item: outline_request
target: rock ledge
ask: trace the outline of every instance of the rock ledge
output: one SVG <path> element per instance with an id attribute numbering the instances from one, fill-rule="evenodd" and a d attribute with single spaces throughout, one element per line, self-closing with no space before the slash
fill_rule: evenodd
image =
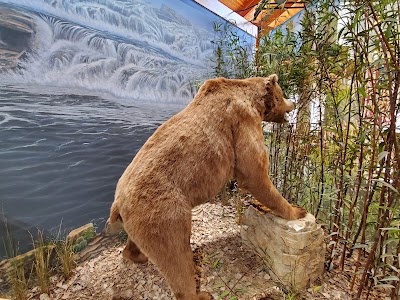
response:
<path id="1" fill-rule="evenodd" d="M 278 281 L 288 287 L 298 289 L 303 289 L 309 286 L 323 274 L 324 268 L 324 262 L 326 247 L 323 237 L 323 231 L 320 225 L 316 223 L 313 215 L 309 214 L 303 219 L 288 221 L 268 213 L 262 212 L 251 206 L 246 209 L 242 220 L 241 235 L 243 240 L 246 245 L 258 254 L 266 265 L 271 278 Z"/>

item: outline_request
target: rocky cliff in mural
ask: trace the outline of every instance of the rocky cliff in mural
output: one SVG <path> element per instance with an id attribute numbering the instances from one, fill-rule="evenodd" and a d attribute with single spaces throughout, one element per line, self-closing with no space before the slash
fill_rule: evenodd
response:
<path id="1" fill-rule="evenodd" d="M 32 19 L 27 15 L 15 10 L 0 6 L 0 72 L 11 68 L 15 68 L 19 61 L 32 46 L 33 24 Z"/>

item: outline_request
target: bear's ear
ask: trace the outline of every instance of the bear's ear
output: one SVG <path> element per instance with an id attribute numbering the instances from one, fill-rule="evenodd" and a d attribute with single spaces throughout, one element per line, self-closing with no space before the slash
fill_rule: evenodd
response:
<path id="1" fill-rule="evenodd" d="M 269 76 L 268 79 L 272 84 L 273 82 L 273 84 L 278 82 L 278 75 L 274 74 L 273 74 Z"/>

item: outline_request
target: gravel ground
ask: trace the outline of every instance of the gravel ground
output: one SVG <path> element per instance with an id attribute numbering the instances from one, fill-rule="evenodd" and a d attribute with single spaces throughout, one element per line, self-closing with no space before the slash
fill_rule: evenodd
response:
<path id="1" fill-rule="evenodd" d="M 342 276 L 340 272 L 330 272 L 325 274 L 320 282 L 306 291 L 301 292 L 296 298 L 288 298 L 278 287 L 277 283 L 271 280 L 259 258 L 242 244 L 240 236 L 240 226 L 237 225 L 235 209 L 230 206 L 222 206 L 218 204 L 207 203 L 196 208 L 193 212 L 192 247 L 196 254 L 196 268 L 201 289 L 211 292 L 215 299 L 252 299 L 256 300 L 275 299 L 350 299 L 346 277 Z M 88 299 L 93 300 L 174 299 L 164 279 L 152 263 L 141 265 L 136 265 L 126 261 L 122 257 L 123 245 L 117 245 L 104 250 L 97 256 L 80 264 L 68 281 L 64 281 L 61 276 L 52 276 L 53 286 L 50 295 L 44 294 L 40 295 L 37 288 L 33 289 L 29 299 L 39 299 L 43 300 L 56 299 Z"/>

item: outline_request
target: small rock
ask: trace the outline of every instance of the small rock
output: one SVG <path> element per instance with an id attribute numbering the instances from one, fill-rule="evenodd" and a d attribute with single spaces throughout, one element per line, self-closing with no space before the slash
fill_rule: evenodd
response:
<path id="1" fill-rule="evenodd" d="M 63 282 L 59 282 L 55 285 L 58 287 L 62 289 L 67 290 L 69 286 L 66 284 L 61 283 Z"/>
<path id="2" fill-rule="evenodd" d="M 40 295 L 39 298 L 41 300 L 51 300 L 51 299 L 48 294 L 44 293 Z"/>
<path id="3" fill-rule="evenodd" d="M 331 299 L 331 297 L 329 293 L 323 292 L 322 293 L 322 294 L 325 298 L 330 299 Z"/>
<path id="4" fill-rule="evenodd" d="M 65 293 L 62 297 L 63 300 L 71 299 L 70 298 L 70 293 L 66 292 L 68 293 Z"/>

